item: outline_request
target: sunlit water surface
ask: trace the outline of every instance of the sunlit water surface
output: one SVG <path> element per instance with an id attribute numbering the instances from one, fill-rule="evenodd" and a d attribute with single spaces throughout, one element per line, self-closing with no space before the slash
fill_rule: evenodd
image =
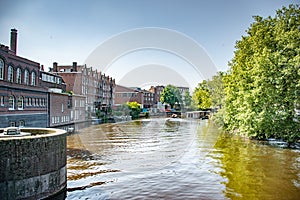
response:
<path id="1" fill-rule="evenodd" d="M 234 136 L 230 136 L 221 132 L 211 122 L 207 121 L 176 119 L 162 119 L 149 119 L 125 123 L 96 125 L 82 130 L 78 134 L 68 135 L 68 190 L 67 199 L 273 199 L 300 199 L 300 150 L 277 148 Z"/>

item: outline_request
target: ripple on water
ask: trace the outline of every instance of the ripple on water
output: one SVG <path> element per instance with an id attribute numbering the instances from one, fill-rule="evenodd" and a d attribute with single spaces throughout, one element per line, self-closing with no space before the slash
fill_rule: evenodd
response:
<path id="1" fill-rule="evenodd" d="M 284 149 L 279 149 L 245 140 L 224 135 L 207 121 L 183 120 L 150 119 L 119 124 L 106 124 L 85 128 L 81 133 L 68 136 L 68 194 L 67 199 L 241 199 L 274 199 L 272 195 L 276 194 L 276 199 L 295 199 L 300 196 L 299 187 L 300 174 L 299 157 L 299 151 Z"/>

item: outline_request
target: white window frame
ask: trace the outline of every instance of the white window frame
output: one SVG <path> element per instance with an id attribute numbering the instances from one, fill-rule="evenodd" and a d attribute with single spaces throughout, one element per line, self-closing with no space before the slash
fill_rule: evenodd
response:
<path id="1" fill-rule="evenodd" d="M 29 85 L 29 71 L 26 69 L 25 68 L 24 75 L 24 84 Z"/>
<path id="2" fill-rule="evenodd" d="M 9 107 L 8 110 L 15 110 L 15 97 L 13 96 L 9 96 L 9 100 L 8 103 Z"/>
<path id="3" fill-rule="evenodd" d="M 8 71 L 8 76 L 7 80 L 10 82 L 13 82 L 14 74 L 14 68 L 10 65 L 9 64 Z"/>
<path id="4" fill-rule="evenodd" d="M 16 83 L 21 84 L 22 82 L 22 73 L 21 68 L 18 67 L 16 73 Z"/>
<path id="5" fill-rule="evenodd" d="M 32 86 L 36 86 L 36 73 L 33 71 L 31 74 L 31 84 Z"/>
<path id="6" fill-rule="evenodd" d="M 18 110 L 23 110 L 24 108 L 24 98 L 21 96 L 18 97 L 18 100 L 17 105 L 18 103 L 17 107 L 18 105 Z"/>

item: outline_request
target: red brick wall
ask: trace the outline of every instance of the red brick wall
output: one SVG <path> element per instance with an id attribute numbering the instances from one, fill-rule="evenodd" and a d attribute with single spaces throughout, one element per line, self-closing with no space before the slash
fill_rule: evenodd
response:
<path id="1" fill-rule="evenodd" d="M 68 97 L 70 97 L 66 94 L 58 93 L 49 93 L 50 112 L 49 119 L 50 123 L 49 124 L 50 127 L 62 125 L 70 123 L 71 119 L 70 117 L 70 113 L 71 109 L 69 108 L 68 107 Z"/>
<path id="2" fill-rule="evenodd" d="M 123 104 L 127 102 L 138 102 L 139 104 L 143 104 L 144 100 L 143 95 L 143 93 L 139 91 L 133 89 L 118 85 L 116 85 L 115 90 L 114 104 Z"/>

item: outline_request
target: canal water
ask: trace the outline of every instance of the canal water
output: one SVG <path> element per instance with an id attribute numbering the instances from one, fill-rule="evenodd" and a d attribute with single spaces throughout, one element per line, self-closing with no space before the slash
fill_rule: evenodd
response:
<path id="1" fill-rule="evenodd" d="M 68 170 L 68 188 L 67 199 L 264 199 L 300 199 L 300 150 L 277 148 L 272 146 L 223 133 L 208 120 L 192 120 L 156 118 L 129 122 L 125 123 L 96 125 L 83 129 L 78 133 L 68 136 L 67 166 Z"/>

